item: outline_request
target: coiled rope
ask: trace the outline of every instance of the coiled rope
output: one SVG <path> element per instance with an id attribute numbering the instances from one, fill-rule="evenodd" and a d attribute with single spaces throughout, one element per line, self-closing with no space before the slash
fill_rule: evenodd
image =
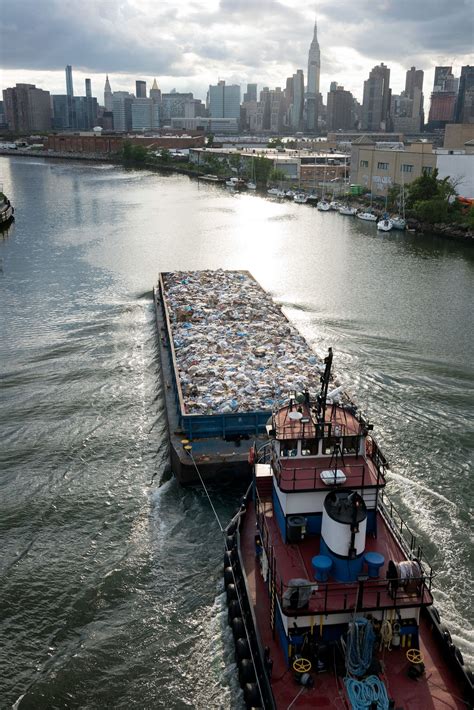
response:
<path id="1" fill-rule="evenodd" d="M 345 678 L 344 680 L 349 700 L 353 710 L 366 710 L 371 707 L 374 702 L 378 710 L 388 710 L 389 706 L 389 702 L 386 689 L 384 683 L 376 675 L 372 675 L 361 681 L 350 678 Z"/>
<path id="2" fill-rule="evenodd" d="M 347 637 L 346 656 L 346 667 L 348 674 L 356 676 L 362 676 L 367 670 L 372 662 L 373 650 L 375 635 L 372 625 L 366 618 L 361 618 L 353 620 L 349 624 Z"/>

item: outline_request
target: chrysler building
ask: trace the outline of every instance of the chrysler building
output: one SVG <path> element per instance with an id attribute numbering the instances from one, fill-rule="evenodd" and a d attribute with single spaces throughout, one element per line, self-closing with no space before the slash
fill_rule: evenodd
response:
<path id="1" fill-rule="evenodd" d="M 310 47 L 308 57 L 307 92 L 307 127 L 308 131 L 313 132 L 317 130 L 318 124 L 318 106 L 320 86 L 320 50 L 317 35 L 317 22 L 315 21 L 313 38 Z"/>

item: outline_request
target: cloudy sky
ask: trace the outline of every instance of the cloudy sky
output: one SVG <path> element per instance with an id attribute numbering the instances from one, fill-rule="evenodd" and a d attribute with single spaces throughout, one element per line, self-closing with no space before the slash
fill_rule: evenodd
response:
<path id="1" fill-rule="evenodd" d="M 96 0 L 0 0 L 0 60 L 2 89 L 20 82 L 30 82 L 53 93 L 65 93 L 64 66 L 73 65 L 75 94 L 84 94 L 84 77 L 92 77 L 93 93 L 102 103 L 105 74 L 109 74 L 112 90 L 133 90 L 136 77 L 152 82 L 154 76 L 165 93 L 172 89 L 193 91 L 195 96 L 204 100 L 209 84 L 223 78 L 228 83 L 256 82 L 259 86 L 284 87 L 286 78 L 300 68 L 306 73 L 308 51 L 316 16 L 321 54 L 321 88 L 324 98 L 332 80 L 342 84 L 361 100 L 364 81 L 373 66 L 383 61 L 391 68 L 391 89 L 397 94 L 404 88 L 405 72 L 412 65 L 425 70 L 424 96 L 429 98 L 435 65 L 453 65 L 455 75 L 459 75 L 460 66 L 473 63 L 473 0 L 321 0 L 313 4 L 302 0 Z"/>

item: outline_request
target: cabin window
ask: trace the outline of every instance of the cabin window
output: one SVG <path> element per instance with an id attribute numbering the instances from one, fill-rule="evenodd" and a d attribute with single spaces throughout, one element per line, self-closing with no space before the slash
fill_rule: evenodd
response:
<path id="1" fill-rule="evenodd" d="M 301 456 L 316 456 L 318 453 L 318 445 L 319 443 L 317 439 L 303 439 L 301 443 Z"/>
<path id="2" fill-rule="evenodd" d="M 331 436 L 323 439 L 322 454 L 329 455 L 333 453 L 336 443 L 340 442 L 340 437 Z"/>
<path id="3" fill-rule="evenodd" d="M 358 451 L 358 436 L 347 436 L 343 438 L 342 445 L 342 449 L 343 453 L 356 454 Z"/>
<path id="4" fill-rule="evenodd" d="M 280 456 L 285 457 L 292 457 L 297 456 L 298 446 L 298 440 L 286 440 L 286 441 L 281 442 Z"/>

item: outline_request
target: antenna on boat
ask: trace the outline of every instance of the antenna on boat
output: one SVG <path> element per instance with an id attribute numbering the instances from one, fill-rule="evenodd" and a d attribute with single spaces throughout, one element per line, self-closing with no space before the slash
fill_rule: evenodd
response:
<path id="1" fill-rule="evenodd" d="M 328 355 L 324 358 L 325 368 L 324 372 L 320 379 L 321 383 L 321 391 L 317 398 L 317 418 L 318 424 L 322 424 L 324 434 L 324 428 L 327 398 L 333 355 L 331 346 L 328 350 Z"/>

